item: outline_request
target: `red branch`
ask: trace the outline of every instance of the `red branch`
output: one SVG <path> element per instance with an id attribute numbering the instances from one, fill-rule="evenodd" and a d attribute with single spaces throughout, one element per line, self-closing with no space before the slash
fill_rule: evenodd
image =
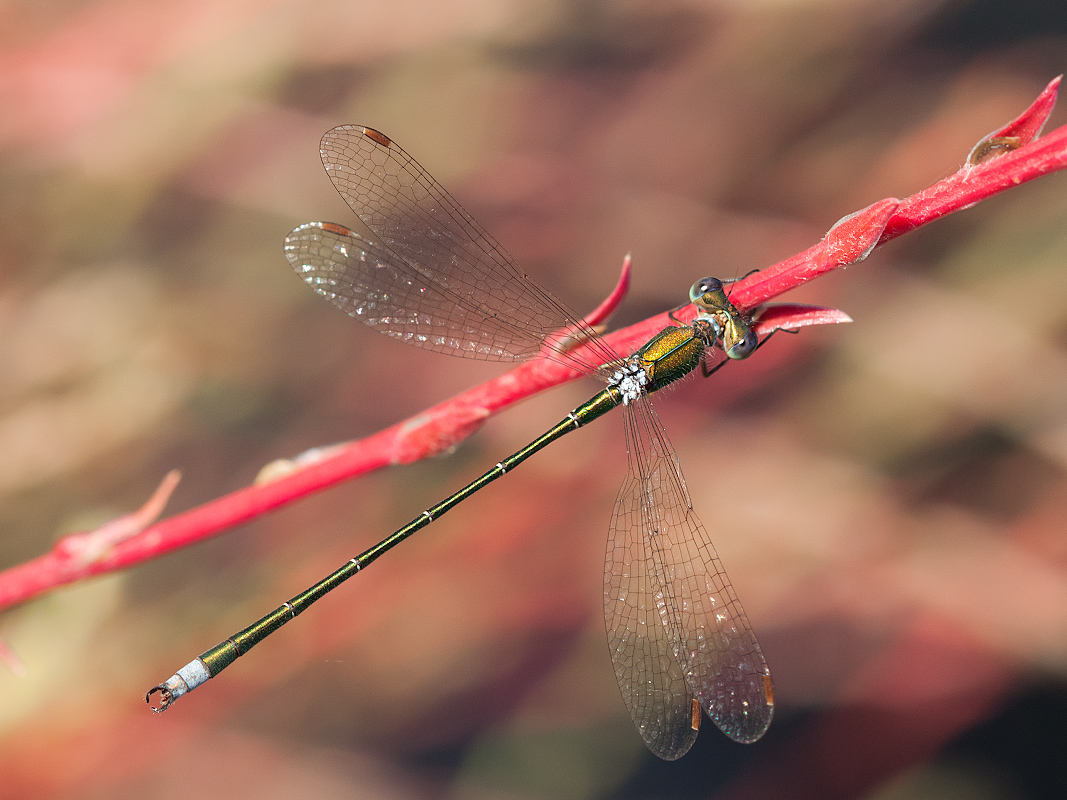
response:
<path id="1" fill-rule="evenodd" d="M 114 571 L 201 541 L 300 498 L 384 466 L 407 463 L 445 450 L 472 433 L 492 414 L 542 390 L 579 377 L 577 373 L 553 361 L 538 358 L 365 439 L 310 453 L 293 462 L 277 462 L 253 485 L 146 527 L 127 525 L 132 535 L 120 541 L 109 540 L 100 553 L 93 546 L 98 531 L 76 535 L 77 548 L 69 537 L 62 539 L 49 553 L 0 573 L 0 609 L 17 604 L 51 589 L 96 574 Z M 885 199 L 839 221 L 818 244 L 795 256 L 752 275 L 732 286 L 730 297 L 741 310 L 755 310 L 769 300 L 828 271 L 863 260 L 877 246 L 907 232 L 1015 186 L 1067 166 L 1067 125 L 1037 139 L 1055 101 L 1060 78 L 1056 78 L 1021 116 L 981 140 L 958 173 L 904 200 Z M 793 305 L 756 310 L 757 332 L 762 336 L 775 329 L 849 321 L 843 312 Z M 630 353 L 671 322 L 664 313 L 604 337 L 618 353 Z M 618 285 L 609 298 L 587 320 L 593 325 L 607 317 L 622 299 L 629 281 L 629 258 Z M 103 536 L 114 536 L 114 523 L 109 523 Z M 677 316 L 696 315 L 691 306 Z"/>

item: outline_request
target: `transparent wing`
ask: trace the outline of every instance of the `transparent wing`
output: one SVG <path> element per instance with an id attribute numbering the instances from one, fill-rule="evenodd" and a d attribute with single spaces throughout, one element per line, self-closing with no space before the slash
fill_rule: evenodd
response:
<path id="1" fill-rule="evenodd" d="M 662 592 L 657 574 L 661 560 L 655 555 L 659 508 L 649 495 L 658 493 L 654 485 L 664 478 L 661 467 L 649 463 L 647 448 L 639 447 L 643 436 L 634 429 L 639 423 L 629 405 L 625 417 L 629 470 L 615 505 L 610 525 L 605 564 L 605 618 L 609 649 L 619 688 L 634 723 L 650 750 L 662 759 L 673 760 L 687 753 L 698 733 L 691 726 L 691 694 L 679 656 L 671 599 Z"/>
<path id="2" fill-rule="evenodd" d="M 708 716 L 731 739 L 747 743 L 761 738 L 773 716 L 773 697 L 766 663 L 747 618 L 733 590 L 704 527 L 692 509 L 674 451 L 650 402 L 645 398 L 628 406 L 625 414 L 630 471 L 616 504 L 610 532 L 605 575 L 605 613 L 612 658 L 620 688 L 632 717 L 650 749 L 664 758 L 677 758 L 688 749 L 697 733 L 691 730 L 690 699 L 695 696 Z"/>
<path id="3" fill-rule="evenodd" d="M 434 275 L 424 275 L 403 266 L 395 254 L 339 224 L 316 222 L 302 225 L 291 232 L 285 241 L 285 253 L 297 273 L 314 289 L 344 311 L 380 332 L 421 347 L 439 352 L 486 360 L 511 361 L 532 358 L 541 350 L 543 339 L 537 331 L 507 323 L 503 318 L 493 315 L 436 281 Z"/>
<path id="4" fill-rule="evenodd" d="M 470 216 L 415 160 L 382 133 L 360 126 L 342 126 L 327 132 L 319 145 L 323 164 L 337 191 L 377 238 L 382 248 L 394 254 L 389 265 L 397 277 L 389 282 L 395 307 L 404 310 L 394 321 L 376 326 L 418 346 L 476 358 L 505 360 L 530 357 L 529 342 L 541 342 L 564 329 L 583 338 L 588 346 L 568 350 L 558 358 L 584 371 L 595 372 L 600 364 L 618 357 L 570 309 L 521 271 L 501 245 Z M 434 339 L 421 339 L 409 322 L 424 315 L 437 319 L 454 339 L 479 343 L 473 348 L 441 348 Z M 438 291 L 423 291 L 430 284 Z"/>

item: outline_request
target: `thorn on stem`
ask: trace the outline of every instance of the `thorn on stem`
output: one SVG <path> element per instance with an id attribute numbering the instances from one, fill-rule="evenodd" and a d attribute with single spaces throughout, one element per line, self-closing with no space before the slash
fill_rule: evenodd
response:
<path id="1" fill-rule="evenodd" d="M 155 522 L 163 512 L 170 497 L 180 481 L 182 475 L 176 470 L 171 470 L 162 480 L 151 496 L 137 511 L 117 517 L 92 531 L 68 535 L 59 540 L 53 549 L 83 566 L 95 562 L 104 554 L 120 543 L 129 539 L 138 534 Z"/>

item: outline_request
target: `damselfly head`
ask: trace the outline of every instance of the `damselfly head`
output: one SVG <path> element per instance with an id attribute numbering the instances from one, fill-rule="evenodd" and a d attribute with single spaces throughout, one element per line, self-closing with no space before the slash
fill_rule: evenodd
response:
<path id="1" fill-rule="evenodd" d="M 719 279 L 712 277 L 705 277 L 694 283 L 690 291 L 690 302 L 695 303 L 706 294 L 721 292 L 723 288 L 723 284 Z"/>
<path id="2" fill-rule="evenodd" d="M 690 291 L 691 302 L 701 309 L 702 313 L 714 321 L 725 352 L 728 357 L 735 360 L 747 358 L 758 346 L 759 340 L 744 317 L 725 294 L 723 282 L 717 278 L 705 277 L 694 283 Z"/>
<path id="3" fill-rule="evenodd" d="M 732 317 L 727 321 L 722 338 L 724 351 L 729 358 L 739 360 L 746 358 L 755 350 L 759 343 L 758 336 L 748 325 L 736 318 Z"/>

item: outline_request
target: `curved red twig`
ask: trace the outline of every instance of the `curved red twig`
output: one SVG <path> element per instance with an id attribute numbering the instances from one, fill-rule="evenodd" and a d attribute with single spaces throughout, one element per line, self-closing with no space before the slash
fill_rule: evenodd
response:
<path id="1" fill-rule="evenodd" d="M 73 554 L 62 542 L 49 553 L 0 573 L 0 608 L 14 605 L 58 586 L 87 577 L 137 564 L 208 538 L 290 502 L 380 467 L 408 462 L 439 452 L 473 432 L 487 417 L 521 399 L 578 376 L 572 370 L 551 361 L 535 359 L 365 439 L 322 450 L 274 473 L 282 476 L 232 492 L 206 504 L 150 525 L 89 559 Z M 1036 139 L 1055 102 L 1060 78 L 1054 79 L 1022 115 L 983 139 L 978 145 L 996 140 L 990 147 L 977 147 L 957 173 L 904 200 L 885 199 L 841 220 L 815 246 L 732 285 L 730 297 L 739 308 L 750 310 L 828 271 L 863 260 L 876 247 L 904 233 L 1012 187 L 1067 166 L 1067 125 Z M 843 312 L 809 307 L 785 306 L 762 310 L 756 327 L 762 335 L 776 328 L 848 321 Z M 606 336 L 608 343 L 618 352 L 631 352 L 670 322 L 665 313 Z M 586 321 L 596 325 L 617 306 L 626 290 L 628 271 L 625 267 L 618 287 Z M 677 317 L 696 313 L 691 307 Z"/>

